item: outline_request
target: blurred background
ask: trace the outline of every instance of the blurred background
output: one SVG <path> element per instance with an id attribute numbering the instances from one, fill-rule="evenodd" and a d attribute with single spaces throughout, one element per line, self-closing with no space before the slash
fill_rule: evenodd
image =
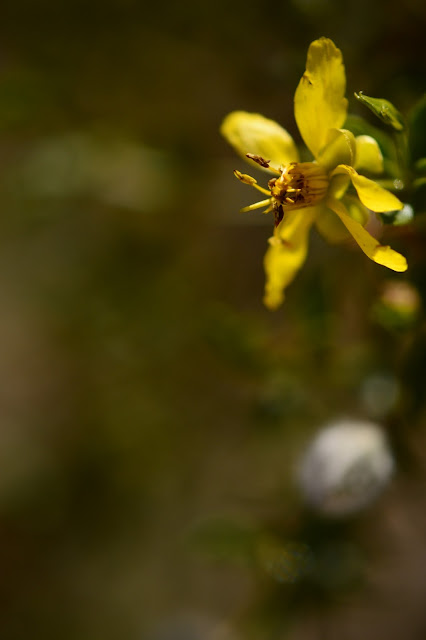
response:
<path id="1" fill-rule="evenodd" d="M 237 210 L 252 202 L 252 193 L 232 177 L 233 168 L 245 169 L 217 131 L 224 116 L 233 109 L 255 110 L 282 123 L 300 143 L 293 116 L 293 94 L 304 68 L 309 42 L 323 35 L 333 39 L 344 55 L 351 112 L 373 118 L 353 97 L 354 90 L 389 99 L 406 115 L 424 95 L 426 10 L 423 0 L 388 1 L 286 0 L 281 2 L 143 3 L 136 0 L 14 1 L 3 8 L 0 30 L 0 637 L 6 639 L 113 640 L 361 639 L 426 638 L 425 388 L 426 330 L 421 304 L 426 293 L 425 220 L 420 207 L 411 225 L 385 228 L 384 239 L 409 258 L 408 274 L 396 275 L 370 262 L 357 248 L 329 246 L 314 233 L 308 261 L 288 291 L 285 306 L 273 314 L 262 307 L 264 253 L 271 221 L 255 213 L 243 216 Z M 374 421 L 386 431 L 396 470 L 385 491 L 365 509 L 331 518 L 310 510 L 294 477 L 302 454 L 323 425 L 342 417 Z"/>

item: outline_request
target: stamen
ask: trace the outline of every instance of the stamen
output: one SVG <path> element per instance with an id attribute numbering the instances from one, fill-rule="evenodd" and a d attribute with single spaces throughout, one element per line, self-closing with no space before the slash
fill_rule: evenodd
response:
<path id="1" fill-rule="evenodd" d="M 248 154 L 247 152 L 246 157 L 252 160 L 261 166 L 261 167 L 269 169 L 269 171 L 274 173 L 278 175 L 280 175 L 280 171 L 274 168 L 270 167 L 270 160 L 266 160 L 261 156 L 249 153 Z"/>
<path id="2" fill-rule="evenodd" d="M 328 176 L 321 167 L 314 163 L 291 163 L 283 167 L 278 171 L 270 168 L 268 160 L 252 154 L 246 154 L 248 158 L 256 162 L 261 166 L 277 173 L 278 177 L 272 178 L 268 181 L 269 190 L 258 185 L 256 179 L 235 169 L 234 174 L 238 180 L 253 187 L 268 197 L 260 201 L 240 209 L 243 213 L 266 207 L 263 213 L 273 212 L 275 228 L 281 223 L 287 211 L 313 206 L 327 195 L 329 183 Z"/>
<path id="3" fill-rule="evenodd" d="M 257 209 L 270 205 L 272 201 L 272 197 L 245 207 L 239 210 L 242 213 Z"/>
<path id="4" fill-rule="evenodd" d="M 274 208 L 278 211 L 280 207 L 289 208 L 301 208 L 311 206 L 325 197 L 327 192 L 329 183 L 327 175 L 322 168 L 313 163 L 292 163 L 283 168 L 279 177 L 271 179 L 268 184 L 274 201 Z"/>
<path id="5" fill-rule="evenodd" d="M 262 157 L 258 155 L 248 153 L 247 152 L 246 157 L 252 160 L 264 168 L 269 168 L 270 160 L 266 160 Z"/>
<path id="6" fill-rule="evenodd" d="M 252 186 L 262 193 L 269 196 L 271 195 L 270 191 L 263 188 L 258 185 L 256 180 L 252 177 L 246 174 L 243 174 L 237 170 L 234 170 L 234 174 L 237 178 L 238 179 L 245 184 Z"/>
<path id="7" fill-rule="evenodd" d="M 242 182 L 246 184 L 253 185 L 257 183 L 255 179 L 248 175 L 242 173 L 237 170 L 234 170 L 234 175 Z"/>

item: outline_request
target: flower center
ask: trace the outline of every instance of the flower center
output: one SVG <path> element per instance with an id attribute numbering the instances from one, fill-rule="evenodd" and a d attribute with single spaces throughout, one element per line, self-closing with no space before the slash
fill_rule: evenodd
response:
<path id="1" fill-rule="evenodd" d="M 276 223 L 281 220 L 286 210 L 302 208 L 312 206 L 322 200 L 326 195 L 329 183 L 327 175 L 322 168 L 313 163 L 308 162 L 306 163 L 291 163 L 285 166 L 278 178 L 272 178 L 268 184 L 273 200 L 273 206 L 275 213 Z"/>

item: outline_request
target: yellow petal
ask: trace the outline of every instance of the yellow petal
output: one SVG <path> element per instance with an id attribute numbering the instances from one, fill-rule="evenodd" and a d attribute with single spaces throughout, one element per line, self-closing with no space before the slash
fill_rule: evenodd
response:
<path id="1" fill-rule="evenodd" d="M 245 157 L 247 153 L 260 156 L 269 161 L 272 168 L 277 169 L 282 165 L 292 162 L 297 162 L 299 158 L 297 149 L 291 135 L 277 123 L 259 114 L 240 111 L 234 111 L 226 116 L 221 126 L 221 133 L 225 138 L 244 159 L 259 169 L 259 164 Z"/>
<path id="2" fill-rule="evenodd" d="M 284 299 L 284 289 L 292 281 L 305 260 L 307 252 L 309 231 L 317 212 L 315 206 L 286 213 L 284 219 L 275 231 L 274 237 L 270 239 L 270 245 L 265 255 L 264 264 L 266 275 L 266 280 L 264 302 L 267 307 L 272 310 L 280 306 Z"/>
<path id="3" fill-rule="evenodd" d="M 354 165 L 356 169 L 362 169 L 374 173 L 382 173 L 384 168 L 383 165 L 383 157 L 377 141 L 373 137 L 366 135 L 360 135 L 355 138 L 356 146 L 356 161 Z M 342 164 L 351 164 L 353 163 L 342 162 Z"/>
<path id="4" fill-rule="evenodd" d="M 335 175 L 331 174 L 331 179 L 329 184 L 328 195 L 333 198 L 340 199 L 344 196 L 351 182 L 349 177 L 346 173 Z"/>
<path id="5" fill-rule="evenodd" d="M 306 70 L 300 81 L 295 94 L 295 117 L 303 140 L 316 158 L 325 144 L 328 132 L 330 128 L 341 129 L 346 118 L 347 108 L 347 101 L 344 96 L 346 84 L 345 72 L 341 52 L 330 39 L 322 38 L 311 43 L 307 57 Z"/>
<path id="6" fill-rule="evenodd" d="M 403 209 L 403 205 L 398 198 L 389 191 L 379 186 L 376 182 L 358 174 L 352 167 L 345 165 L 340 165 L 332 172 L 331 176 L 338 176 L 346 173 L 350 178 L 355 188 L 362 203 L 371 210 L 377 212 L 385 212 Z"/>
<path id="7" fill-rule="evenodd" d="M 321 212 L 316 219 L 316 226 L 320 234 L 331 244 L 338 244 L 352 240 L 352 236 L 337 215 L 329 207 L 322 206 Z M 361 203 L 357 198 L 345 197 L 343 203 L 349 216 L 358 222 L 364 227 L 368 221 L 369 217 L 369 212 Z"/>
<path id="8" fill-rule="evenodd" d="M 390 248 L 392 247 L 382 245 L 366 231 L 362 225 L 349 216 L 343 204 L 337 200 L 329 198 L 327 204 L 339 217 L 365 254 L 372 260 L 392 270 L 399 272 L 403 272 L 407 270 L 407 263 L 405 257 Z"/>
<path id="9" fill-rule="evenodd" d="M 356 148 L 355 137 L 350 131 L 343 129 L 330 129 L 328 132 L 325 145 L 318 155 L 318 163 L 328 172 L 335 168 L 340 164 L 345 164 L 352 165 L 355 158 Z"/>

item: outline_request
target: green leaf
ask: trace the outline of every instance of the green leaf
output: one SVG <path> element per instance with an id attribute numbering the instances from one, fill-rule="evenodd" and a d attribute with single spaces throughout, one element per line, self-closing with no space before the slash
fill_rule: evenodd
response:
<path id="1" fill-rule="evenodd" d="M 405 127 L 404 119 L 401 113 L 396 109 L 392 103 L 387 100 L 379 98 L 375 98 L 364 95 L 362 91 L 354 94 L 357 99 L 371 110 L 383 122 L 397 131 L 402 131 Z"/>

